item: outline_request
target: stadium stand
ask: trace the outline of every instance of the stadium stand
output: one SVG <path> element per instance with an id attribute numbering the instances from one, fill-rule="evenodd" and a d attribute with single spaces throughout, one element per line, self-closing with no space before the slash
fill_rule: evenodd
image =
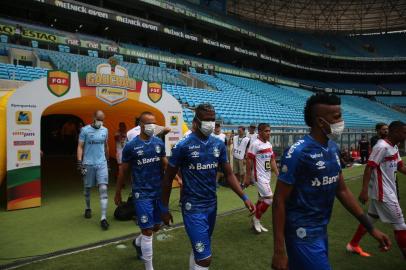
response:
<path id="1" fill-rule="evenodd" d="M 383 96 L 378 96 L 374 98 L 377 100 L 377 101 L 392 107 L 393 106 L 399 107 L 406 108 L 406 99 L 405 97 L 401 97 Z"/>

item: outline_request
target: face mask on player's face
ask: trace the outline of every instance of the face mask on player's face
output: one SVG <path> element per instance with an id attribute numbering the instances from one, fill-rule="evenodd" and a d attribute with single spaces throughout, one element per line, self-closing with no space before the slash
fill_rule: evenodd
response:
<path id="1" fill-rule="evenodd" d="M 147 135 L 149 137 L 153 136 L 155 131 L 156 125 L 154 124 L 144 124 L 144 131 L 145 135 Z"/>
<path id="2" fill-rule="evenodd" d="M 213 131 L 215 127 L 215 121 L 201 121 L 196 115 L 196 118 L 200 124 L 198 127 L 201 132 L 202 132 L 204 136 L 208 137 Z"/>
<path id="3" fill-rule="evenodd" d="M 323 131 L 329 139 L 336 141 L 338 141 L 340 138 L 344 130 L 345 124 L 343 120 L 339 122 L 331 124 L 326 120 L 324 118 L 320 118 L 321 120 L 329 126 L 329 130 L 324 129 L 324 128 L 322 129 Z"/>
<path id="4" fill-rule="evenodd" d="M 93 123 L 93 127 L 97 129 L 100 129 L 98 128 L 102 127 L 103 123 L 103 122 L 104 121 L 100 120 L 95 119 Z"/>

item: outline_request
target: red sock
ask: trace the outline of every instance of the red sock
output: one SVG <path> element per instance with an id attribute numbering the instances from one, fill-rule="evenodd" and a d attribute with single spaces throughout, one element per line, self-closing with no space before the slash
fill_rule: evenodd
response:
<path id="1" fill-rule="evenodd" d="M 406 260 L 406 230 L 395 230 L 394 232 L 397 243 L 403 254 Z"/>
<path id="2" fill-rule="evenodd" d="M 361 224 L 359 224 L 359 225 L 356 232 L 353 237 L 350 243 L 353 246 L 358 246 L 360 241 L 361 241 L 362 237 L 365 235 L 367 231 L 365 227 Z"/>
<path id="3" fill-rule="evenodd" d="M 257 219 L 261 219 L 262 216 L 266 211 L 268 209 L 269 205 L 262 201 L 258 201 L 256 205 L 256 211 L 255 215 Z"/>

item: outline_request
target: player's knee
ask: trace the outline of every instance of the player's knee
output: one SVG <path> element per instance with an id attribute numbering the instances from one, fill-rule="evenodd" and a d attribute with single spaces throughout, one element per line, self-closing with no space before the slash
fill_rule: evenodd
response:
<path id="1" fill-rule="evenodd" d="M 107 190 L 108 189 L 107 186 L 108 185 L 102 184 L 100 186 L 99 184 L 99 189 L 100 197 L 104 199 L 107 199 L 108 195 Z"/>
<path id="2" fill-rule="evenodd" d="M 211 262 L 211 256 L 207 258 L 202 260 L 196 261 L 196 264 L 201 267 L 206 267 L 206 268 L 210 266 Z"/>
<path id="3" fill-rule="evenodd" d="M 141 231 L 142 235 L 146 236 L 150 236 L 149 237 L 153 235 L 153 230 L 151 229 L 142 229 Z"/>
<path id="4" fill-rule="evenodd" d="M 266 197 L 262 199 L 263 202 L 268 205 L 271 205 L 273 201 L 272 197 Z"/>

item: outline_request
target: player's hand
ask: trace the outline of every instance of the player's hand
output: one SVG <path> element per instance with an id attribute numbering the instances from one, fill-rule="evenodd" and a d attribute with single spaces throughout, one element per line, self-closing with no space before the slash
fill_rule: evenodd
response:
<path id="1" fill-rule="evenodd" d="M 388 236 L 377 229 L 374 228 L 370 234 L 379 242 L 379 247 L 382 252 L 386 252 L 387 251 L 391 248 L 392 244 Z"/>
<path id="2" fill-rule="evenodd" d="M 288 257 L 283 253 L 280 254 L 274 253 L 272 260 L 272 264 L 271 266 L 273 270 L 288 270 Z"/>
<path id="3" fill-rule="evenodd" d="M 122 204 L 122 202 L 121 191 L 116 191 L 114 199 L 116 205 L 118 206 Z"/>
<path id="4" fill-rule="evenodd" d="M 161 216 L 161 218 L 165 225 L 169 226 L 171 222 L 173 225 L 173 218 L 170 212 L 165 212 L 167 213 L 162 213 Z"/>
<path id="5" fill-rule="evenodd" d="M 252 201 L 248 199 L 244 201 L 244 203 L 246 207 L 250 212 L 251 216 L 252 215 L 256 212 L 256 207 L 252 202 Z"/>
<path id="6" fill-rule="evenodd" d="M 368 196 L 368 190 L 362 190 L 360 193 L 359 198 L 358 198 L 361 203 L 364 204 L 368 201 L 369 197 Z"/>
<path id="7" fill-rule="evenodd" d="M 248 175 L 247 174 L 244 178 L 244 185 L 245 187 L 249 187 L 251 184 L 251 183 L 250 179 Z"/>
<path id="8" fill-rule="evenodd" d="M 78 160 L 76 165 L 77 169 L 77 170 L 81 176 L 85 176 L 87 172 L 87 170 L 83 164 L 82 161 Z"/>

